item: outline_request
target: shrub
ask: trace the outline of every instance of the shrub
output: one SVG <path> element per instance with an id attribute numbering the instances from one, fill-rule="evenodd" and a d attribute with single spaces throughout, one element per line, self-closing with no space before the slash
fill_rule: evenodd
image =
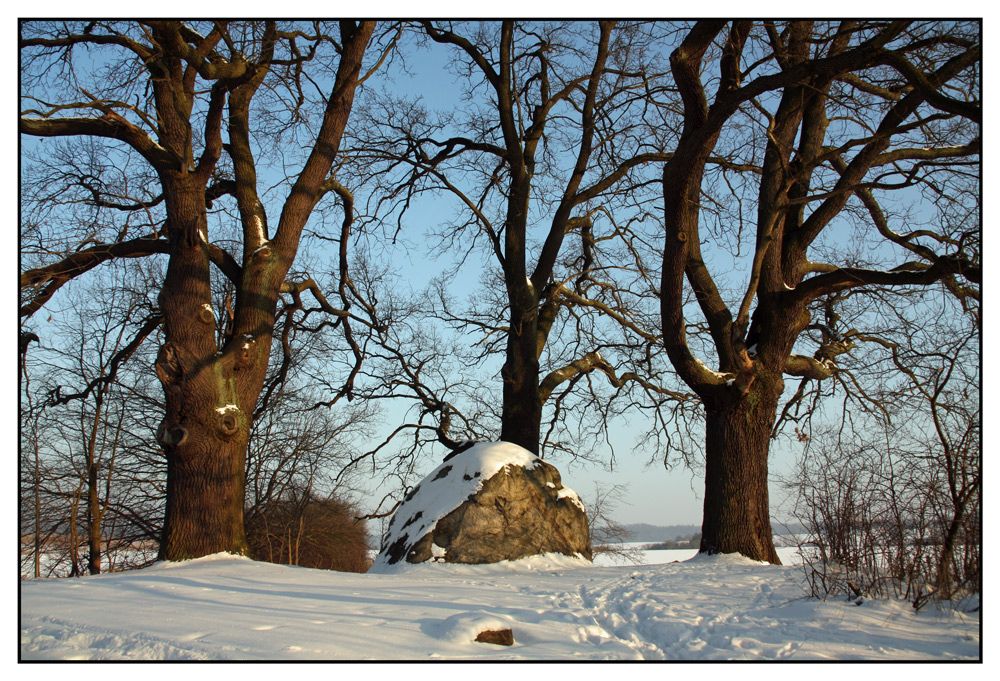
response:
<path id="1" fill-rule="evenodd" d="M 806 530 L 800 537 L 800 551 L 811 595 L 822 598 L 842 596 L 849 598 L 906 598 L 918 609 L 930 601 L 947 600 L 977 602 L 980 577 L 980 518 L 978 484 L 959 508 L 952 504 L 944 476 L 932 454 L 866 445 L 842 448 L 823 443 L 803 466 L 793 484 L 799 493 L 794 513 Z"/>
<path id="2" fill-rule="evenodd" d="M 245 523 L 250 556 L 256 560 L 314 568 L 352 572 L 365 572 L 371 564 L 369 557 L 370 548 L 364 522 L 356 519 L 359 514 L 351 502 L 333 496 L 319 497 L 308 491 L 298 490 L 246 517 Z"/>

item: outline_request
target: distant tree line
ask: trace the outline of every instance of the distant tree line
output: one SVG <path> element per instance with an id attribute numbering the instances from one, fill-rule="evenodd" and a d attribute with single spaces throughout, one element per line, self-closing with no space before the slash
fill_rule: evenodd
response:
<path id="1" fill-rule="evenodd" d="M 676 537 L 675 539 L 652 543 L 643 546 L 643 550 L 665 550 L 688 549 L 694 549 L 700 547 L 701 533 L 699 532 L 686 537 Z"/>

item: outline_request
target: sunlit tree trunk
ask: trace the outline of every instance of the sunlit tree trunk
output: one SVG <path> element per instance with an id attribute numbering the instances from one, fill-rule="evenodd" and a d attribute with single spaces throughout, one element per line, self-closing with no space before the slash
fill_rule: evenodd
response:
<path id="1" fill-rule="evenodd" d="M 776 564 L 781 563 L 774 548 L 771 528 L 768 486 L 768 462 L 769 442 L 781 389 L 758 378 L 745 395 L 736 394 L 706 408 L 705 481 L 704 511 L 700 551 L 707 554 L 738 553 L 751 558 Z"/>
<path id="2" fill-rule="evenodd" d="M 165 319 L 164 338 L 156 363 L 156 372 L 164 388 L 166 411 L 158 436 L 167 458 L 167 497 L 164 533 L 160 549 L 161 559 L 179 560 L 223 551 L 244 553 L 246 545 L 242 517 L 244 455 L 249 433 L 248 411 L 256 401 L 256 394 L 237 394 L 235 377 L 229 369 L 233 363 L 232 353 L 221 354 L 216 342 L 216 317 L 212 308 L 208 258 L 203 238 L 207 233 L 204 192 L 178 183 L 167 192 L 172 253 L 159 299 Z"/>

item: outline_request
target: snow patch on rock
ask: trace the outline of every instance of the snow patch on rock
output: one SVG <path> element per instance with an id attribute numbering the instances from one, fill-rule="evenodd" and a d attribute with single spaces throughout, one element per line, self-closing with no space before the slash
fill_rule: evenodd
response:
<path id="1" fill-rule="evenodd" d="M 573 490 L 564 486 L 557 491 L 557 497 L 561 499 L 567 499 L 583 511 L 586 512 L 584 505 L 577 493 Z"/>
<path id="2" fill-rule="evenodd" d="M 481 610 L 460 612 L 428 627 L 428 633 L 441 640 L 459 644 L 480 645 L 475 643 L 476 636 L 481 632 L 491 630 L 511 629 L 516 620 L 508 616 L 496 614 Z"/>

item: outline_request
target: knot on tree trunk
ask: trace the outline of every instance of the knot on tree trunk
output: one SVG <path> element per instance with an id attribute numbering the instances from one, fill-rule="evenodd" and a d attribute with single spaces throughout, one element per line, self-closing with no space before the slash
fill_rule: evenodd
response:
<path id="1" fill-rule="evenodd" d="M 161 346 L 156 360 L 154 366 L 158 378 L 166 390 L 173 392 L 179 392 L 181 388 L 183 369 L 176 349 L 171 343 L 167 342 Z"/>
<path id="2" fill-rule="evenodd" d="M 245 334 L 242 345 L 240 346 L 239 361 L 241 365 L 245 365 L 249 363 L 251 359 L 256 340 L 251 334 Z"/>
<path id="3" fill-rule="evenodd" d="M 752 365 L 751 367 L 741 370 L 735 377 L 733 381 L 733 387 L 738 391 L 740 395 L 745 395 L 749 390 L 756 378 L 756 365 Z"/>
<path id="4" fill-rule="evenodd" d="M 175 448 L 181 445 L 187 439 L 187 429 L 180 425 L 170 426 L 165 421 L 160 424 L 157 433 L 157 439 L 165 448 Z"/>
<path id="5" fill-rule="evenodd" d="M 733 380 L 732 385 L 738 391 L 741 396 L 747 393 L 757 377 L 758 369 L 757 363 L 751 359 L 748 351 L 745 347 L 741 347 L 737 355 L 740 366 L 740 368 Z"/>
<path id="6" fill-rule="evenodd" d="M 227 438 L 233 436 L 239 431 L 243 415 L 242 412 L 236 405 L 228 404 L 215 410 L 218 420 L 218 427 L 222 434 Z"/>

